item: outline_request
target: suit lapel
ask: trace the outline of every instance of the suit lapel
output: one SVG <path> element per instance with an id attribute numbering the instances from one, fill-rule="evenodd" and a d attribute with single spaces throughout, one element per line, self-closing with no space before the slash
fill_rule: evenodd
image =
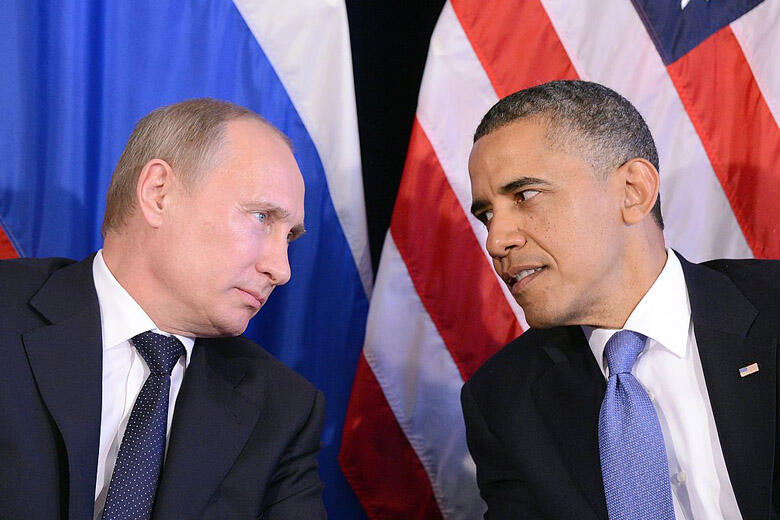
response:
<path id="1" fill-rule="evenodd" d="M 260 406 L 245 399 L 238 389 L 246 372 L 252 370 L 251 361 L 245 358 L 224 358 L 221 354 L 221 343 L 232 341 L 232 338 L 212 340 L 197 340 L 176 404 L 167 455 L 152 517 L 158 519 L 196 517 L 204 508 L 240 453 L 258 420 Z"/>
<path id="2" fill-rule="evenodd" d="M 743 518 L 768 518 L 769 513 L 775 437 L 776 385 L 776 361 L 777 339 L 766 335 L 748 334 L 758 312 L 725 275 L 708 268 L 689 263 L 681 258 L 689 293 L 694 329 L 704 375 L 721 446 L 729 475 Z M 739 369 L 757 362 L 760 371 L 746 377 L 740 377 Z"/>
<path id="3" fill-rule="evenodd" d="M 93 516 L 95 485 L 99 444 L 101 408 L 102 343 L 99 307 L 92 277 L 92 255 L 88 259 L 55 272 L 29 303 L 52 324 L 24 334 L 22 338 L 33 374 L 43 400 L 59 430 L 67 453 L 67 492 L 69 517 L 82 519 Z"/>
<path id="4" fill-rule="evenodd" d="M 552 341 L 543 347 L 555 364 L 539 378 L 533 388 L 534 398 L 540 414 L 556 441 L 575 479 L 597 515 L 604 520 L 607 516 L 598 448 L 598 417 L 606 386 L 605 381 L 590 351 L 580 327 L 567 327 Z"/>

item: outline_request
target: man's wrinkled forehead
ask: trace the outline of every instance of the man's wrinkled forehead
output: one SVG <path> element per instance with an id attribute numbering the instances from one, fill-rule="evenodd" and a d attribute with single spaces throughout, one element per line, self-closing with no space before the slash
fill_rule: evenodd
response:
<path id="1" fill-rule="evenodd" d="M 550 155 L 561 153 L 577 156 L 592 164 L 594 160 L 591 153 L 594 146 L 572 122 L 551 112 L 542 112 L 517 118 L 492 128 L 473 143 L 469 161 L 469 172 L 473 192 L 475 170 L 480 173 L 485 166 L 494 168 L 528 153 L 531 148 L 539 155 Z M 475 155 L 480 163 L 474 163 Z M 508 129 L 523 130 L 507 132 Z M 485 143 L 490 143 L 486 148 Z"/>

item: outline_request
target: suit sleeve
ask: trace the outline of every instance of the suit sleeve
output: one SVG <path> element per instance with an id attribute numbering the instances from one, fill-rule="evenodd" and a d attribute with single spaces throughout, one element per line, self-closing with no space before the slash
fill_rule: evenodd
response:
<path id="1" fill-rule="evenodd" d="M 771 520 L 780 519 L 780 404 L 775 405 L 775 439 L 774 466 L 772 488 L 772 499 L 770 515 Z M 776 354 L 776 367 L 775 365 L 776 375 L 780 373 L 780 355 Z M 780 386 L 776 386 L 777 403 L 780 403 Z M 780 338 L 776 342 L 776 348 L 780 349 Z"/>
<path id="2" fill-rule="evenodd" d="M 266 492 L 265 507 L 260 518 L 264 520 L 325 519 L 326 515 L 322 499 L 323 482 L 319 479 L 317 457 L 321 444 L 320 439 L 322 431 L 325 411 L 324 396 L 320 391 L 316 391 L 308 418 L 295 439 L 285 450 L 276 468 L 270 484 Z"/>
<path id="3" fill-rule="evenodd" d="M 477 467 L 477 479 L 480 493 L 488 508 L 484 516 L 485 520 L 500 520 L 511 518 L 528 520 L 543 519 L 543 515 L 537 509 L 533 496 L 521 478 L 516 468 L 498 440 L 490 430 L 481 411 L 472 394 L 467 383 L 460 392 L 465 421 L 468 447 Z"/>

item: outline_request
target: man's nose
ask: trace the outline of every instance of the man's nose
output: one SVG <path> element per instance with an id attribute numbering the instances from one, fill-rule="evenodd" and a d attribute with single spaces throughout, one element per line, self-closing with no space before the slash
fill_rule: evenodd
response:
<path id="1" fill-rule="evenodd" d="M 289 242 L 286 235 L 283 237 L 275 237 L 265 249 L 256 266 L 258 271 L 267 275 L 270 279 L 273 285 L 284 285 L 291 279 L 291 270 L 289 262 L 288 253 Z"/>
<path id="2" fill-rule="evenodd" d="M 486 247 L 489 254 L 494 258 L 502 258 L 507 255 L 512 248 L 519 248 L 525 245 L 526 239 L 521 220 L 513 216 L 496 212 L 490 222 L 486 243 Z"/>

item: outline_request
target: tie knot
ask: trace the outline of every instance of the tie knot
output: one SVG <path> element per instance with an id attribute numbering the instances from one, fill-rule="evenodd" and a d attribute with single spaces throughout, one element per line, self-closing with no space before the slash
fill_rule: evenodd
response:
<path id="1" fill-rule="evenodd" d="M 184 349 L 182 343 L 173 335 L 167 336 L 148 331 L 137 335 L 132 338 L 134 345 L 149 367 L 152 373 L 170 375 L 171 371 L 182 354 Z"/>
<path id="2" fill-rule="evenodd" d="M 620 330 L 609 339 L 605 347 L 604 353 L 609 370 L 610 375 L 622 373 L 630 373 L 633 366 L 638 356 L 643 350 L 646 336 L 630 330 Z"/>

